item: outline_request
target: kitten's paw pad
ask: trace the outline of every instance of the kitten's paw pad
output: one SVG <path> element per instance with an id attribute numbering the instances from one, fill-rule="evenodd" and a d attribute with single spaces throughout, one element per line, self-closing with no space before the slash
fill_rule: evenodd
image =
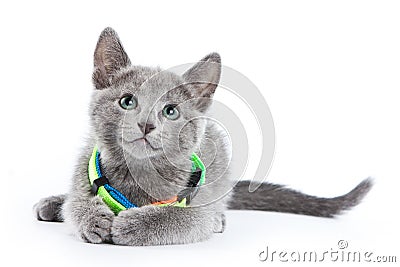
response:
<path id="1" fill-rule="evenodd" d="M 93 243 L 97 244 L 102 243 L 109 243 L 111 240 L 111 228 L 114 216 L 114 215 L 111 211 L 107 212 L 98 213 L 94 213 L 89 215 L 81 222 L 80 227 L 80 235 L 83 240 L 89 243 Z"/>
<path id="2" fill-rule="evenodd" d="M 41 199 L 35 206 L 34 204 L 34 213 L 36 217 L 39 221 L 61 222 L 63 221 L 61 214 L 61 209 L 65 199 L 64 196 L 52 196 L 50 197 Z"/>

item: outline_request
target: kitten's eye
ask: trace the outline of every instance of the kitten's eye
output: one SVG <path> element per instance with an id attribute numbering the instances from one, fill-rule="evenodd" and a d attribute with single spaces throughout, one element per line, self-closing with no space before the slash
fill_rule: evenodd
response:
<path id="1" fill-rule="evenodd" d="M 137 101 L 135 97 L 131 95 L 127 95 L 123 97 L 122 97 L 119 102 L 120 106 L 124 109 L 129 110 L 133 109 L 137 107 Z"/>
<path id="2" fill-rule="evenodd" d="M 162 111 L 163 115 L 167 118 L 171 120 L 176 120 L 180 115 L 179 111 L 178 110 L 175 105 L 166 105 Z"/>

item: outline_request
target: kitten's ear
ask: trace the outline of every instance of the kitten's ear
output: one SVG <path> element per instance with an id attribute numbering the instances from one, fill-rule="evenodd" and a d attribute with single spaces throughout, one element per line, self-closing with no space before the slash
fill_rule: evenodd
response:
<path id="1" fill-rule="evenodd" d="M 198 107 L 201 111 L 205 111 L 211 103 L 211 99 L 218 85 L 220 79 L 221 73 L 221 59 L 219 54 L 214 52 L 206 56 L 197 63 L 183 74 L 183 78 L 187 84 L 190 84 L 193 91 L 193 95 L 198 98 Z"/>
<path id="2" fill-rule="evenodd" d="M 102 89 L 110 86 L 111 80 L 118 70 L 122 68 L 130 65 L 130 61 L 122 45 L 116 32 L 112 28 L 108 27 L 102 31 L 97 44 L 94 55 L 94 63 L 93 82 L 96 89 Z"/>

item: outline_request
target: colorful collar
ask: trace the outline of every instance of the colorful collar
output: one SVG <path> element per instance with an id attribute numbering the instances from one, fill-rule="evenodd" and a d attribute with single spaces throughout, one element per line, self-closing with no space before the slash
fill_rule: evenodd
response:
<path id="1" fill-rule="evenodd" d="M 116 215 L 121 211 L 131 208 L 139 207 L 132 203 L 119 191 L 111 186 L 107 178 L 103 175 L 101 170 L 100 155 L 97 146 L 95 146 L 88 164 L 88 173 L 92 194 L 100 196 L 103 200 Z M 175 196 L 169 200 L 154 202 L 150 205 L 165 206 L 186 207 L 196 195 L 200 186 L 204 184 L 205 180 L 206 169 L 205 166 L 197 154 L 193 153 L 191 157 L 192 165 L 191 175 L 187 187 L 181 191 Z"/>

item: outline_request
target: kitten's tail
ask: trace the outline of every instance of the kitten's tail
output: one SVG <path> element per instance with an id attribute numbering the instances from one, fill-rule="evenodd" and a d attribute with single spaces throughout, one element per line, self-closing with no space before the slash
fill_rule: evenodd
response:
<path id="1" fill-rule="evenodd" d="M 363 198 L 371 188 L 373 184 L 372 179 L 368 178 L 364 180 L 348 193 L 341 196 L 330 198 L 322 198 L 304 194 L 294 190 L 286 188 L 280 185 L 265 183 L 261 184 L 257 190 L 251 193 L 248 191 L 250 181 L 241 181 L 237 183 L 233 190 L 233 196 L 228 205 L 229 209 L 242 210 L 256 210 L 282 212 L 322 217 L 332 217 L 359 204 Z"/>

